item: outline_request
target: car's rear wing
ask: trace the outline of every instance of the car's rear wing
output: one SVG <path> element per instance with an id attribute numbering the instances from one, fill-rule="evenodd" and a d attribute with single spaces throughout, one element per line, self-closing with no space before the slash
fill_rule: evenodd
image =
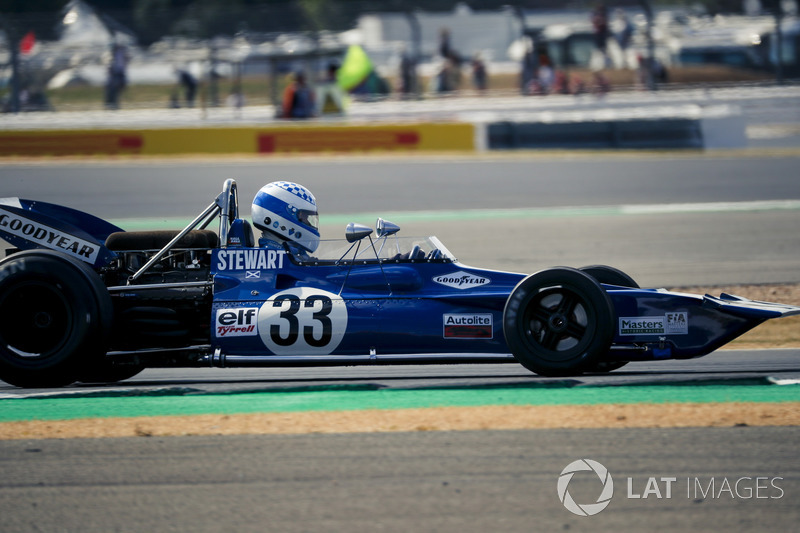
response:
<path id="1" fill-rule="evenodd" d="M 112 224 L 95 216 L 70 208 L 49 203 L 15 198 L 0 198 L 0 237 L 21 250 L 41 248 L 55 250 L 79 259 L 95 267 L 103 266 L 116 257 L 114 253 L 106 248 L 104 244 L 109 234 L 123 230 Z"/>
<path id="2" fill-rule="evenodd" d="M 703 305 L 724 311 L 736 316 L 753 319 L 761 319 L 763 320 L 788 316 L 800 315 L 800 307 L 791 305 L 767 302 L 756 301 L 733 295 L 722 293 L 719 297 L 715 297 L 708 295 L 704 295 Z"/>

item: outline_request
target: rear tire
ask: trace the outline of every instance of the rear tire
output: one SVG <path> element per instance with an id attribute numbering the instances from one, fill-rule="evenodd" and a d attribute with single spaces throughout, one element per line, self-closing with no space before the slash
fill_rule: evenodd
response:
<path id="1" fill-rule="evenodd" d="M 77 381 L 84 383 L 114 383 L 128 379 L 140 373 L 145 369 L 145 365 L 135 364 L 119 364 L 109 361 L 100 361 L 89 366 L 83 369 L 78 376 Z"/>
<path id="2" fill-rule="evenodd" d="M 506 341 L 516 359 L 524 366 L 535 373 L 546 376 L 560 376 L 577 375 L 594 366 L 608 350 L 613 339 L 615 314 L 612 303 L 606 292 L 594 278 L 576 269 L 561 267 L 541 271 L 526 278 L 512 291 L 504 309 L 503 326 Z"/>
<path id="3" fill-rule="evenodd" d="M 74 382 L 83 368 L 95 361 L 104 353 L 106 336 L 110 328 L 113 310 L 110 298 L 98 275 L 85 264 L 68 256 L 56 252 L 38 250 L 17 253 L 0 262 L 0 339 L 0 379 L 19 387 L 60 387 Z"/>

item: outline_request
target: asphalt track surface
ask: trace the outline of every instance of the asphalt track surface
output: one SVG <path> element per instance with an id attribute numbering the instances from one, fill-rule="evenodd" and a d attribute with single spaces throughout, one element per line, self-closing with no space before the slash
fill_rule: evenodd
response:
<path id="1" fill-rule="evenodd" d="M 800 282 L 800 180 L 796 179 L 800 152 L 748 153 L 658 153 L 492 154 L 483 156 L 270 158 L 219 160 L 137 160 L 10 163 L 0 166 L 0 197 L 17 196 L 68 205 L 117 222 L 122 228 L 179 227 L 205 208 L 219 192 L 224 178 L 233 177 L 238 181 L 243 215 L 248 216 L 251 196 L 267 182 L 285 178 L 304 184 L 315 193 L 320 209 L 323 238 L 342 238 L 347 221 L 372 225 L 378 215 L 400 224 L 404 235 L 436 235 L 464 264 L 521 272 L 532 272 L 557 265 L 578 266 L 601 263 L 624 269 L 643 286 L 671 286 Z"/>
<path id="2" fill-rule="evenodd" d="M 606 531 L 792 531 L 799 519 L 800 465 L 796 445 L 800 432 L 797 427 L 693 429 L 612 429 L 431 432 L 318 435 L 0 441 L 0 503 L 3 532 L 58 531 L 104 532 L 113 531 L 281 531 L 428 531 L 451 532 Z M 605 465 L 613 481 L 613 496 L 607 508 L 593 516 L 576 516 L 563 508 L 556 487 L 563 468 L 584 457 Z M 603 486 L 593 472 L 576 472 L 567 489 L 576 503 L 596 502 Z"/>
<path id="3" fill-rule="evenodd" d="M 497 386 L 552 383 L 554 379 L 537 376 L 516 363 L 493 364 L 416 365 L 285 368 L 181 368 L 177 369 L 151 368 L 128 380 L 116 384 L 100 385 L 85 384 L 56 389 L 19 389 L 0 382 L 0 398 L 44 397 L 54 394 L 80 395 L 134 393 L 138 394 L 203 393 L 253 392 L 295 388 L 352 385 L 404 389 L 450 387 Z M 711 381 L 729 383 L 775 380 L 800 380 L 800 349 L 777 350 L 721 350 L 699 359 L 630 363 L 622 369 L 609 373 L 586 374 L 569 380 L 577 384 L 603 385 L 698 384 Z"/>
<path id="4" fill-rule="evenodd" d="M 543 430 L 379 434 L 0 441 L 0 529 L 4 531 L 377 531 L 666 530 L 793 530 L 799 517 L 800 463 L 796 449 L 797 427 L 720 429 Z M 792 200 L 800 199 L 796 155 L 628 154 L 523 155 L 414 159 L 390 157 L 216 161 L 139 161 L 12 163 L 0 167 L 0 197 L 17 196 L 64 204 L 132 224 L 171 223 L 194 216 L 216 196 L 224 177 L 238 180 L 246 213 L 249 198 L 264 182 L 290 178 L 311 187 L 321 204 L 324 236 L 338 238 L 348 218 L 369 224 L 376 213 L 394 213 L 405 234 L 436 234 L 467 264 L 527 272 L 557 264 L 609 263 L 625 269 L 644 285 L 800 282 L 800 210 L 777 207 L 666 212 L 650 208 L 637 215 L 620 214 L 608 207 Z M 375 382 L 388 386 L 430 386 L 437 383 L 491 384 L 540 379 L 515 365 L 467 367 L 368 367 L 325 369 L 248 369 L 149 370 L 119 387 L 196 387 L 202 390 L 256 389 L 306 383 Z M 800 367 L 799 350 L 718 352 L 696 361 L 633 364 L 608 376 L 588 376 L 581 379 L 610 381 L 725 379 L 759 377 L 796 378 Z M 555 485 L 564 466 L 583 457 L 605 464 L 616 483 L 610 507 L 593 517 L 576 517 L 561 505 Z M 756 483 L 759 476 L 778 485 L 760 493 L 767 498 L 696 494 L 692 480 L 698 479 L 704 491 L 713 478 L 717 493 L 725 480 Z M 676 477 L 672 498 L 626 498 L 626 478 L 640 495 L 651 477 Z M 568 486 L 576 501 L 593 501 L 599 493 L 599 478 L 583 471 Z M 478 209 L 552 209 L 486 218 Z M 441 221 L 424 214 L 432 209 L 464 214 Z M 576 214 L 572 206 L 597 208 Z M 23 393 L 4 386 L 2 393 Z"/>

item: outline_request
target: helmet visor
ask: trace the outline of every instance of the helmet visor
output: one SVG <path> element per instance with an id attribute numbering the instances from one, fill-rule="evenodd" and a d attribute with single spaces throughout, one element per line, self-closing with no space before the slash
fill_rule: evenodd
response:
<path id="1" fill-rule="evenodd" d="M 297 215 L 298 221 L 317 230 L 318 230 L 318 215 L 316 211 L 304 210 L 298 210 Z"/>

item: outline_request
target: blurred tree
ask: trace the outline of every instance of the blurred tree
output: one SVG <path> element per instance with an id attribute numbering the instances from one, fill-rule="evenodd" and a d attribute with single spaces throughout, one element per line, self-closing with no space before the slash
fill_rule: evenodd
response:
<path id="1" fill-rule="evenodd" d="M 0 0 L 0 22 L 4 31 L 13 33 L 16 41 L 29 31 L 33 31 L 39 39 L 51 39 L 56 37 L 55 32 L 56 25 L 68 0 L 41 0 L 34 2 L 27 0 Z"/>
<path id="2" fill-rule="evenodd" d="M 231 35 L 241 31 L 264 32 L 316 31 L 325 30 L 340 31 L 352 28 L 361 14 L 372 12 L 411 13 L 417 11 L 452 11 L 457 4 L 464 4 L 475 10 L 497 10 L 509 5 L 523 9 L 591 9 L 601 0 L 83 0 L 102 14 L 109 16 L 135 32 L 141 44 L 148 45 L 167 35 L 181 35 L 198 38 L 207 38 L 222 34 Z M 0 24 L 6 26 L 24 24 L 23 34 L 32 28 L 40 40 L 55 38 L 56 22 L 68 0 L 0 0 Z M 709 13 L 741 13 L 743 0 L 651 0 L 652 8 L 680 5 L 688 7 L 702 6 Z M 617 0 L 606 4 L 618 7 L 633 7 L 640 4 L 640 0 Z M 773 0 L 762 0 L 762 5 L 770 4 Z"/>
<path id="3" fill-rule="evenodd" d="M 304 19 L 305 30 L 318 31 L 329 29 L 340 28 L 346 21 L 340 6 L 341 2 L 329 0 L 297 0 L 297 4 Z"/>
<path id="4" fill-rule="evenodd" d="M 23 0 L 0 0 L 0 27 L 6 35 L 10 51 L 11 78 L 9 84 L 8 104 L 3 106 L 9 111 L 15 113 L 20 111 L 20 92 L 22 88 L 20 62 L 20 43 L 24 35 L 33 35 L 42 38 L 54 38 L 56 22 L 61 14 L 61 10 L 66 3 L 66 0 L 45 0 L 35 3 Z"/>

